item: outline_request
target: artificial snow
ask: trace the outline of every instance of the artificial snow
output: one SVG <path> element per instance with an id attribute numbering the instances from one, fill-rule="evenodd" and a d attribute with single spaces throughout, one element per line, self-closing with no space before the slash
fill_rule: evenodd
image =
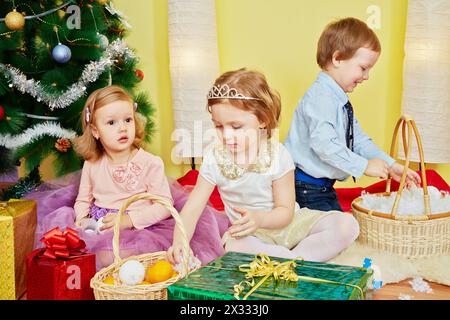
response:
<path id="1" fill-rule="evenodd" d="M 415 277 L 412 281 L 409 281 L 414 291 L 417 292 L 433 293 L 433 291 L 432 289 L 427 282 L 424 281 L 423 278 L 419 277 Z"/>
<path id="2" fill-rule="evenodd" d="M 421 188 L 413 187 L 410 189 L 404 189 L 401 196 L 398 207 L 397 215 L 425 215 L 423 189 Z M 392 209 L 397 192 L 393 192 L 388 196 L 379 196 L 363 192 L 361 196 L 363 200 L 358 204 L 362 207 L 377 212 L 390 214 Z M 430 204 L 431 214 L 446 213 L 450 211 L 450 194 L 447 192 L 440 191 L 436 188 L 432 186 L 427 188 L 430 199 Z"/>

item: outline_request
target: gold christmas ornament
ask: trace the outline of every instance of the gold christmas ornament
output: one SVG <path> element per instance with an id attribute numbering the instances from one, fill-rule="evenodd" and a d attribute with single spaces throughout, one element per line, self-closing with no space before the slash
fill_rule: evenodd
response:
<path id="1" fill-rule="evenodd" d="M 100 5 L 104 5 L 109 1 L 107 0 L 97 0 L 97 1 Z"/>
<path id="2" fill-rule="evenodd" d="M 62 153 L 66 153 L 71 147 L 71 143 L 68 139 L 62 138 L 61 138 L 57 140 L 55 144 L 55 148 L 60 152 Z"/>
<path id="3" fill-rule="evenodd" d="M 14 9 L 13 11 L 8 13 L 5 18 L 5 23 L 7 27 L 11 30 L 16 31 L 20 30 L 24 27 L 25 23 L 25 17 Z"/>
<path id="4" fill-rule="evenodd" d="M 65 11 L 60 9 L 60 10 L 57 11 L 57 13 L 58 17 L 62 20 L 66 15 L 66 12 Z"/>

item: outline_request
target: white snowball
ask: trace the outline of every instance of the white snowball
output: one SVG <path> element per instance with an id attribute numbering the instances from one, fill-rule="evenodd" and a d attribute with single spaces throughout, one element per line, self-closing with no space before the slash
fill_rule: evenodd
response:
<path id="1" fill-rule="evenodd" d="M 143 264 L 136 260 L 128 260 L 120 267 L 119 274 L 119 278 L 123 284 L 131 286 L 141 283 L 144 279 L 146 270 Z"/>
<path id="2" fill-rule="evenodd" d="M 90 232 L 95 232 L 96 226 L 97 223 L 95 219 L 91 218 L 86 219 L 82 220 L 81 227 L 84 231 L 89 233 Z"/>
<path id="3" fill-rule="evenodd" d="M 96 232 L 99 234 L 101 234 L 105 232 L 106 231 L 101 231 L 100 229 L 103 225 L 104 224 L 103 221 L 103 217 L 99 219 L 96 224 Z"/>

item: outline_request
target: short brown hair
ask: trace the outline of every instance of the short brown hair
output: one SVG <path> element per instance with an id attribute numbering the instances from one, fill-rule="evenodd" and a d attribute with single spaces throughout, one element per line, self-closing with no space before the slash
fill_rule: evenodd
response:
<path id="1" fill-rule="evenodd" d="M 367 24 L 362 21 L 355 18 L 347 18 L 328 24 L 322 33 L 318 42 L 317 53 L 316 57 L 318 65 L 324 70 L 332 60 L 333 54 L 338 50 L 338 58 L 344 60 L 351 58 L 359 48 L 364 47 L 372 50 L 376 52 L 381 52 L 381 46 L 379 40 L 374 31 L 367 26 Z"/>
<path id="2" fill-rule="evenodd" d="M 216 79 L 214 86 L 222 86 L 226 85 L 237 90 L 237 92 L 245 96 L 260 99 L 258 100 L 219 99 L 208 99 L 208 110 L 210 111 L 211 106 L 221 103 L 228 103 L 242 110 L 251 112 L 257 117 L 260 122 L 265 123 L 268 136 L 270 138 L 273 130 L 278 126 L 281 110 L 281 99 L 278 93 L 270 88 L 264 75 L 260 72 L 243 68 L 238 70 L 226 72 Z"/>
<path id="3" fill-rule="evenodd" d="M 81 119 L 83 132 L 81 136 L 74 139 L 74 147 L 77 153 L 86 160 L 96 161 L 101 157 L 104 151 L 101 142 L 95 139 L 92 133 L 91 126 L 95 121 L 95 111 L 107 105 L 116 101 L 126 101 L 133 105 L 133 100 L 129 94 L 121 87 L 116 85 L 113 85 L 98 89 L 91 93 L 86 102 L 81 115 Z M 145 135 L 145 129 L 143 124 L 136 115 L 134 110 L 135 132 L 135 138 L 132 145 L 138 148 Z M 87 121 L 86 115 L 88 108 L 90 113 L 90 119 Z"/>

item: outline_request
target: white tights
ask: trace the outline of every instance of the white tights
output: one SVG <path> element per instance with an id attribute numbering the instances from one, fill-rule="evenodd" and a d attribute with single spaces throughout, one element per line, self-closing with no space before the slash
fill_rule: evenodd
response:
<path id="1" fill-rule="evenodd" d="M 282 246 L 264 243 L 255 236 L 249 236 L 239 239 L 232 238 L 227 241 L 225 247 L 225 251 L 233 251 L 254 254 L 263 253 L 272 256 L 293 259 L 299 257 L 309 261 L 323 262 L 331 259 L 337 255 L 351 244 L 359 236 L 359 226 L 357 221 L 351 214 L 345 213 L 334 213 L 322 218 L 315 223 L 307 237 L 302 240 L 298 245 L 291 249 Z"/>

